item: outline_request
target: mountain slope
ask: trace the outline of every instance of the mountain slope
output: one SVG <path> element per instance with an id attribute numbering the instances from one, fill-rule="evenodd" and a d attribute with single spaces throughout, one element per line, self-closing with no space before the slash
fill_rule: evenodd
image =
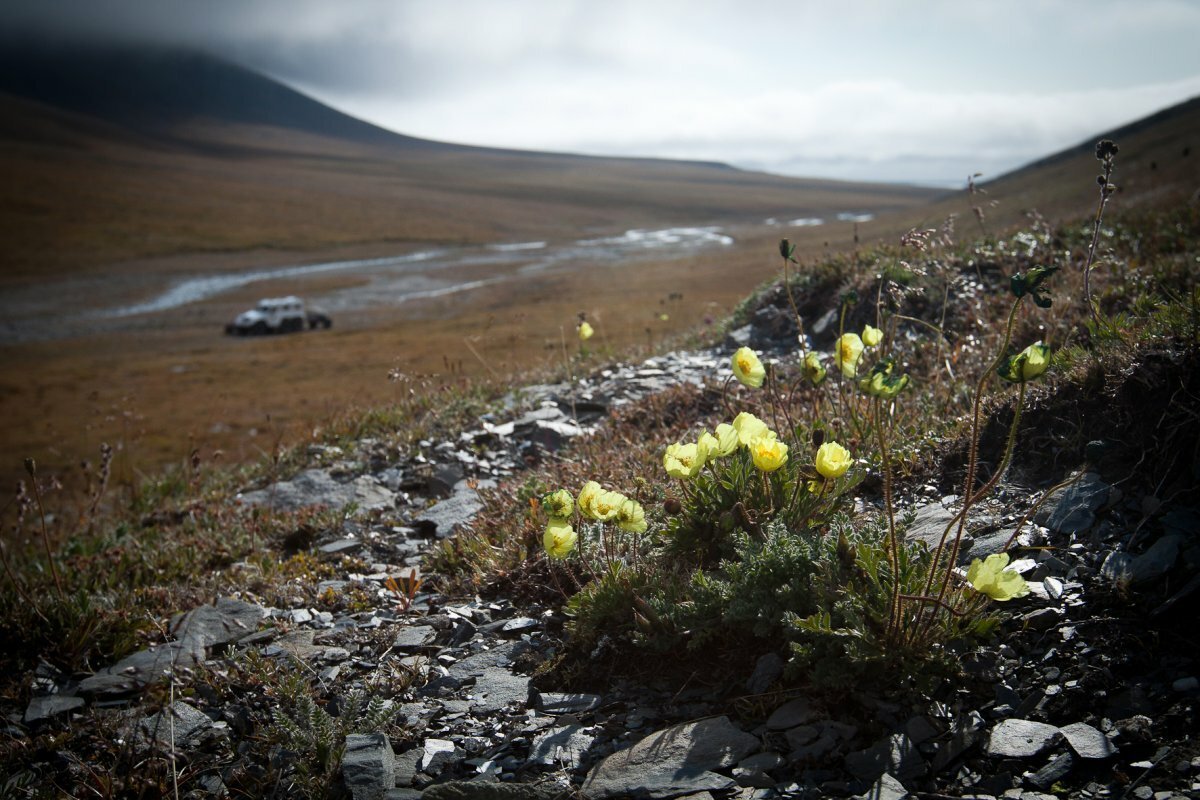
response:
<path id="1" fill-rule="evenodd" d="M 94 46 L 71 47 L 69 53 L 40 46 L 9 46 L 0 51 L 0 90 L 59 109 L 116 123 L 135 131 L 165 134 L 199 118 L 251 125 L 267 125 L 356 142 L 420 148 L 448 148 L 453 146 L 396 134 L 337 111 L 264 76 L 196 51 L 148 47 Z"/>
<path id="2" fill-rule="evenodd" d="M 386 246 L 392 253 L 409 246 L 551 239 L 620 232 L 633 227 L 757 223 L 770 216 L 819 216 L 859 210 L 878 212 L 921 205 L 939 192 L 922 188 L 794 179 L 741 171 L 720 164 L 523 152 L 442 144 L 394 134 L 337 112 L 259 74 L 203 55 L 150 50 L 6 52 L 0 63 L 0 159 L 8 179 L 0 187 L 0 233 L 7 241 L 2 272 L 6 278 L 95 270 L 117 261 L 181 254 L 260 250 L 312 251 L 330 248 Z"/>

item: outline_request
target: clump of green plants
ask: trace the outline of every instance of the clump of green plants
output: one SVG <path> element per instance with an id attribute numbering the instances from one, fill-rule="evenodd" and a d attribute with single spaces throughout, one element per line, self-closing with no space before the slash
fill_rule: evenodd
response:
<path id="1" fill-rule="evenodd" d="M 692 440 L 672 442 L 662 451 L 662 468 L 670 483 L 653 530 L 641 502 L 588 480 L 576 496 L 563 488 L 545 494 L 539 503 L 546 516 L 544 550 L 550 560 L 575 564 L 561 571 L 577 583 L 575 593 L 567 592 L 556 568 L 549 573 L 569 600 L 574 632 L 586 640 L 620 631 L 649 649 L 704 648 L 756 638 L 773 647 L 790 640 L 794 664 L 811 679 L 831 685 L 876 663 L 891 670 L 925 661 L 946 642 L 968 632 L 985 633 L 989 623 L 979 615 L 989 600 L 1003 601 L 1029 591 L 1018 574 L 1004 569 L 1007 557 L 976 563 L 964 578 L 954 570 L 968 510 L 994 487 L 1012 455 L 1026 385 L 1049 367 L 1049 348 L 1039 343 L 1010 353 L 1013 321 L 1024 297 L 1042 306 L 1044 282 L 1055 270 L 1039 267 L 1012 279 L 1014 299 L 999 351 L 977 381 L 972 430 L 977 449 L 980 421 L 979 409 L 993 374 L 1018 385 L 1019 396 L 1004 456 L 989 482 L 976 486 L 977 451 L 972 449 L 964 506 L 931 554 L 922 544 L 905 542 L 897 525 L 892 490 L 891 439 L 902 396 L 911 383 L 890 346 L 896 323 L 881 302 L 876 324 L 838 335 L 833 347 L 833 380 L 820 355 L 802 345 L 794 376 L 786 385 L 778 367 L 765 365 L 748 346 L 734 352 L 724 390 L 726 407 L 735 408 L 732 387 L 740 383 L 746 401 L 767 419 L 744 409 Z M 882 486 L 883 512 L 877 524 L 855 524 L 846 512 L 853 492 L 873 467 Z M 858 456 L 838 440 L 858 443 Z M 785 241 L 780 250 L 787 261 L 793 253 Z"/>
<path id="2" fill-rule="evenodd" d="M 399 705 L 361 689 L 349 692 L 341 701 L 336 715 L 318 702 L 300 664 L 289 669 L 279 670 L 260 664 L 268 694 L 274 695 L 273 720 L 267 735 L 292 756 L 288 760 L 293 770 L 292 785 L 306 797 L 327 797 L 338 777 L 347 735 L 358 733 L 374 733 L 383 731 L 393 724 L 399 712 Z"/>
<path id="3" fill-rule="evenodd" d="M 548 492 L 524 515 L 527 530 L 537 513 L 544 514 L 543 546 L 551 580 L 565 599 L 572 632 L 584 646 L 612 636 L 655 651 L 722 648 L 788 649 L 794 677 L 843 689 L 870 675 L 920 675 L 930 664 L 947 663 L 950 643 L 988 634 L 996 625 L 994 606 L 1030 592 L 1004 551 L 958 568 L 968 515 L 1001 481 L 1017 453 L 1029 388 L 1049 370 L 1055 357 L 1049 344 L 1029 332 L 1053 327 L 1032 320 L 1053 307 L 1052 286 L 1063 265 L 1048 251 L 1049 233 L 1036 223 L 1031 234 L 987 243 L 959 265 L 985 280 L 980 257 L 1017 267 L 1004 278 L 1009 298 L 997 329 L 951 333 L 950 300 L 958 281 L 947 264 L 951 229 L 912 231 L 903 238 L 901 253 L 881 251 L 874 256 L 871 318 L 848 330 L 864 286 L 850 286 L 840 293 L 831 358 L 813 348 L 792 289 L 795 248 L 782 241 L 783 290 L 800 334 L 795 355 L 766 364 L 749 346 L 736 350 L 720 390 L 725 415 L 714 426 L 661 447 L 661 474 L 632 476 L 638 492 L 630 498 L 593 480 Z M 933 546 L 906 540 L 893 485 L 919 448 L 911 438 L 935 441 L 956 426 L 945 421 L 952 408 L 967 412 L 958 427 L 966 443 L 960 507 Z M 959 317 L 982 320 L 1000 301 L 979 283 L 964 295 L 973 308 Z M 1005 431 L 993 453 L 985 407 L 1006 406 Z M 1104 171 L 1097 231 L 1112 176 L 1115 146 L 1097 149 Z M 1095 314 L 1088 278 L 1095 258 L 1095 233 L 1081 273 L 1083 307 Z M 862 508 L 862 488 L 877 498 L 877 512 Z"/>

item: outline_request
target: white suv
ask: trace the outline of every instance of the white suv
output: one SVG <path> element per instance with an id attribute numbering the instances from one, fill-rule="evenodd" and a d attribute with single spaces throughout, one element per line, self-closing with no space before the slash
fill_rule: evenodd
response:
<path id="1" fill-rule="evenodd" d="M 280 298 L 268 298 L 260 300 L 254 309 L 242 313 L 231 323 L 226 326 L 226 333 L 244 336 L 277 333 L 297 332 L 306 328 L 331 327 L 331 319 L 322 311 L 315 309 L 306 310 L 302 300 L 294 295 Z"/>

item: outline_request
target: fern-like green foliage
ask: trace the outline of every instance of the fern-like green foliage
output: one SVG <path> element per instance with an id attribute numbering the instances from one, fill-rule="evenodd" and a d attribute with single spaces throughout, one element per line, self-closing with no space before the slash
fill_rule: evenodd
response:
<path id="1" fill-rule="evenodd" d="M 286 750 L 296 754 L 295 767 L 299 776 L 306 781 L 296 787 L 308 796 L 324 798 L 340 767 L 346 736 L 350 734 L 376 732 L 391 724 L 399 712 L 399 706 L 360 690 L 349 692 L 337 716 L 331 714 L 317 702 L 303 672 L 298 669 L 276 680 L 274 687 L 280 702 L 273 712 L 273 723 L 268 733 Z"/>
<path id="2" fill-rule="evenodd" d="M 942 613 L 930 617 L 920 614 L 923 604 L 911 598 L 921 595 L 932 559 L 923 542 L 900 542 L 897 552 L 897 569 L 902 599 L 897 628 L 889 628 L 892 579 L 883 523 L 854 526 L 844 517 L 835 520 L 825 541 L 837 541 L 838 557 L 818 560 L 818 572 L 812 579 L 820 607 L 812 613 L 787 612 L 784 621 L 792 639 L 789 675 L 828 690 L 847 690 L 864 682 L 897 682 L 902 679 L 934 679 L 955 671 L 944 649 L 946 642 L 971 635 L 984 636 L 995 627 L 996 616 L 983 613 L 956 588 L 944 599 L 947 606 L 964 600 L 962 615 Z"/>
<path id="3" fill-rule="evenodd" d="M 711 461 L 690 483 L 681 514 L 671 519 L 666 538 L 668 555 L 697 565 L 711 566 L 723 559 L 727 561 L 735 558 L 738 550 L 735 532 L 741 532 L 762 540 L 766 528 L 777 521 L 795 530 L 820 528 L 862 478 L 857 472 L 826 484 L 814 493 L 807 484 L 817 476 L 809 459 L 796 452 L 791 453 L 788 461 L 781 469 L 767 475 L 757 470 L 745 448 L 740 448 L 729 456 Z M 810 440 L 807 431 L 799 430 L 792 441 L 804 442 Z"/>

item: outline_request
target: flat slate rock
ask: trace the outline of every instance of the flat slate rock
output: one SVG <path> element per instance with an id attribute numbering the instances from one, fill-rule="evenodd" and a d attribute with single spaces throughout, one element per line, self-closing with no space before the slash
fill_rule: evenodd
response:
<path id="1" fill-rule="evenodd" d="M 478 492 L 465 480 L 456 483 L 452 496 L 430 507 L 413 519 L 413 526 L 425 536 L 435 535 L 439 538 L 447 538 L 470 524 L 483 505 Z M 494 481 L 480 481 L 477 485 L 484 488 L 490 488 L 495 485 Z"/>
<path id="2" fill-rule="evenodd" d="M 568 800 L 574 796 L 570 790 L 553 783 L 531 784 L 496 783 L 479 781 L 452 781 L 428 787 L 420 796 L 422 800 Z"/>
<path id="3" fill-rule="evenodd" d="M 437 631 L 431 626 L 417 625 L 400 628 L 393 643 L 394 648 L 403 652 L 411 652 L 427 648 L 436 641 Z"/>
<path id="4" fill-rule="evenodd" d="M 600 695 L 579 693 L 565 693 L 541 692 L 536 695 L 535 705 L 538 710 L 546 714 L 557 715 L 572 713 L 583 713 L 594 710 L 600 706 L 602 699 Z"/>
<path id="5" fill-rule="evenodd" d="M 491 712 L 498 711 L 512 704 L 523 704 L 527 702 L 530 692 L 531 678 L 515 674 L 503 667 L 489 667 L 476 677 L 474 686 L 470 693 L 473 697 L 471 707 L 474 712 Z"/>
<path id="6" fill-rule="evenodd" d="M 762 746 L 758 738 L 735 727 L 726 716 L 681 724 L 649 735 L 629 748 L 608 756 L 591 771 L 580 790 L 585 798 L 603 798 L 640 796 L 663 798 L 703 791 L 722 791 L 735 785 L 732 780 L 712 771 L 733 766 Z"/>
<path id="7" fill-rule="evenodd" d="M 904 800 L 910 796 L 903 784 L 896 778 L 886 773 L 881 775 L 871 788 L 864 794 L 856 796 L 856 800 Z"/>
<path id="8" fill-rule="evenodd" d="M 1041 508 L 1035 516 L 1035 521 L 1056 532 L 1069 533 L 1084 531 L 1090 528 L 1095 522 L 1095 512 L 1107 502 L 1109 496 L 1110 488 L 1097 473 L 1088 473 L 1084 474 L 1077 482 L 1059 492 Z"/>
<path id="9" fill-rule="evenodd" d="M 167 745 L 177 745 L 188 741 L 212 728 L 213 722 L 208 716 L 186 702 L 177 701 L 161 711 L 142 720 L 140 724 L 140 731 L 146 738 Z"/>
<path id="10" fill-rule="evenodd" d="M 818 715 L 807 698 L 800 697 L 792 700 L 779 707 L 771 714 L 766 723 L 767 729 L 778 731 L 803 725 L 816 719 Z"/>
<path id="11" fill-rule="evenodd" d="M 262 606 L 232 598 L 219 598 L 214 605 L 202 605 L 184 614 L 176 615 L 171 624 L 170 631 L 180 641 L 192 641 L 202 647 L 209 647 L 234 642 L 256 631 L 261 620 L 268 614 Z"/>
<path id="12" fill-rule="evenodd" d="M 1005 719 L 992 730 L 987 747 L 987 755 L 994 757 L 1025 758 L 1036 756 L 1052 744 L 1061 735 L 1058 727 L 1034 721 L 1019 719 Z"/>
<path id="13" fill-rule="evenodd" d="M 140 691 L 152 682 L 172 673 L 176 670 L 194 667 L 204 657 L 203 648 L 195 641 L 190 639 L 180 642 L 172 642 L 135 653 L 81 681 L 78 692 L 85 695 L 108 696 L 118 696 Z"/>
<path id="14" fill-rule="evenodd" d="M 1082 758 L 1087 759 L 1105 759 L 1115 755 L 1117 751 L 1115 747 L 1106 735 L 1092 726 L 1085 723 L 1081 722 L 1063 726 L 1059 729 L 1074 752 Z"/>
<path id="15" fill-rule="evenodd" d="M 23 719 L 25 723 L 31 723 L 53 718 L 84 706 L 85 702 L 82 698 L 60 694 L 36 696 L 32 698 L 25 712 Z"/>
<path id="16" fill-rule="evenodd" d="M 594 736 L 585 732 L 581 725 L 570 725 L 550 729 L 535 738 L 530 749 L 528 762 L 546 766 L 564 766 L 570 769 L 577 768 L 595 740 Z"/>
<path id="17" fill-rule="evenodd" d="M 323 505 L 338 511 L 353 502 L 361 510 L 370 510 L 378 508 L 393 508 L 395 501 L 395 494 L 380 484 L 372 477 L 364 475 L 344 483 L 337 481 L 324 469 L 311 469 L 300 473 L 290 480 L 278 482 L 264 489 L 244 493 L 239 496 L 240 501 L 249 505 L 264 506 L 277 510 L 295 511 L 308 506 Z"/>

